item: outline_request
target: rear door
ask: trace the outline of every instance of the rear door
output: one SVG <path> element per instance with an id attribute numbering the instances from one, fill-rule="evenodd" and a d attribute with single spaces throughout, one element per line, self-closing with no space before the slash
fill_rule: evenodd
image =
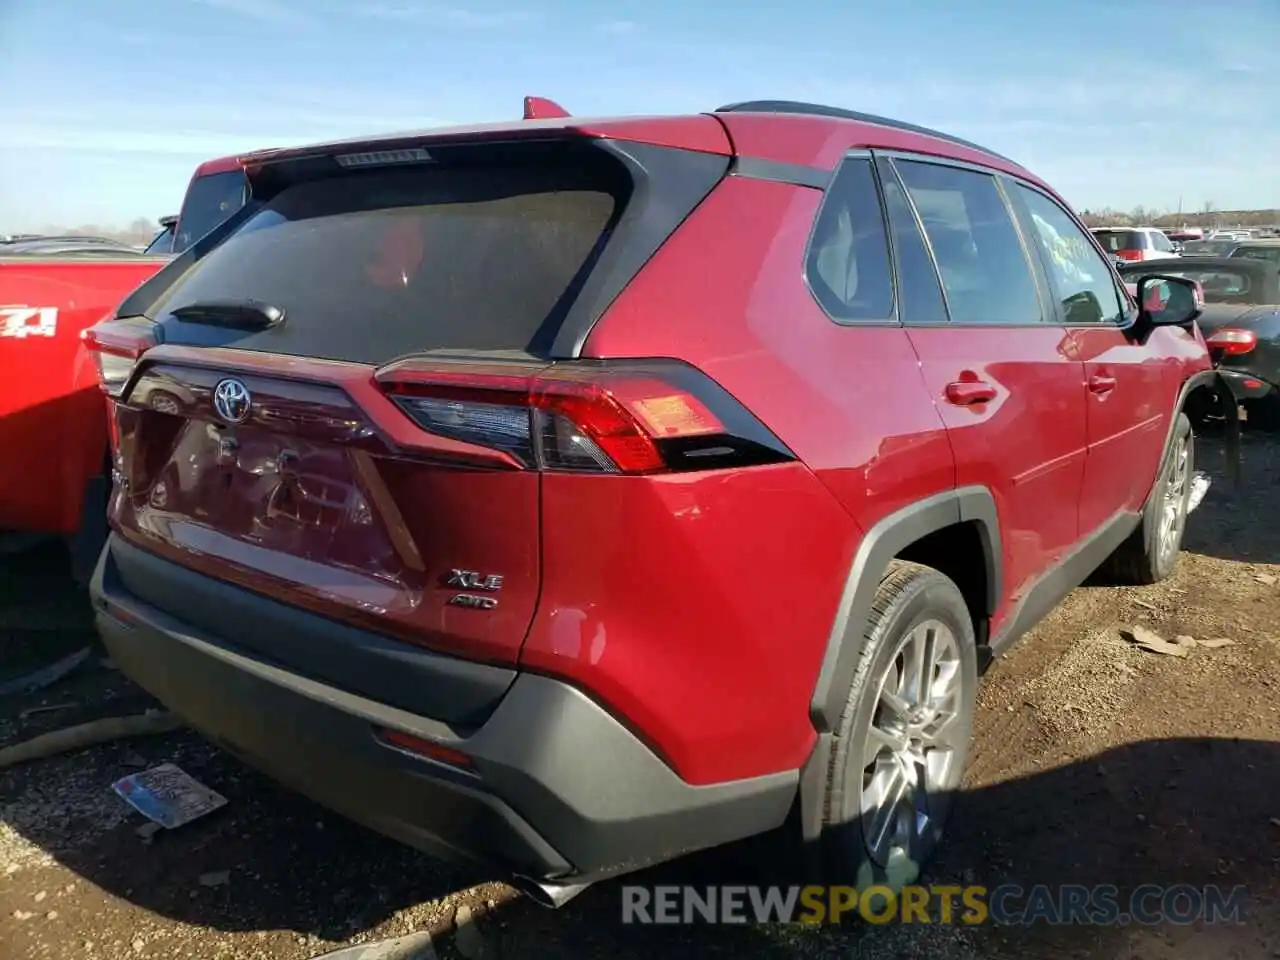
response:
<path id="1" fill-rule="evenodd" d="M 1078 537 L 1076 506 L 1084 472 L 1085 414 L 1082 370 L 1065 330 L 1052 324 L 1039 280 L 997 179 L 982 170 L 921 158 L 897 156 L 881 165 L 900 263 L 907 245 L 925 242 L 941 283 L 941 303 L 930 304 L 926 286 L 916 294 L 921 313 L 905 319 L 926 381 L 946 425 L 955 456 L 957 486 L 976 484 L 990 488 L 996 500 L 1003 537 L 1006 589 L 1017 601 L 1034 581 L 1067 553 Z"/>
<path id="2" fill-rule="evenodd" d="M 1159 355 L 1158 345 L 1170 339 L 1188 336 L 1181 330 L 1158 329 L 1146 344 L 1135 343 L 1123 328 L 1136 308 L 1120 288 L 1112 270 L 1071 215 L 1054 199 L 1034 187 L 1009 179 L 1005 186 L 1018 203 L 1028 236 L 1033 239 L 1053 289 L 1057 318 L 1073 335 L 1083 364 L 1086 387 L 1088 450 L 1080 508 L 1081 533 L 1087 535 L 1120 512 L 1140 509 L 1160 460 L 1178 369 L 1177 361 Z"/>

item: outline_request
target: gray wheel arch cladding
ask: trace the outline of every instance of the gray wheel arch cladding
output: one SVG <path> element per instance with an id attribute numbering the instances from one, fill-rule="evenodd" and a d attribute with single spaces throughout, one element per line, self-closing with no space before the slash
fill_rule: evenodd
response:
<path id="1" fill-rule="evenodd" d="M 830 733 L 838 724 L 847 696 L 847 692 L 862 644 L 867 617 L 884 570 L 901 551 L 927 535 L 964 522 L 974 522 L 983 549 L 986 578 L 986 612 L 993 615 L 1003 591 L 1002 550 L 995 501 L 988 487 L 968 486 L 939 493 L 909 505 L 881 519 L 864 534 L 847 577 L 810 704 L 810 718 L 818 734 Z"/>

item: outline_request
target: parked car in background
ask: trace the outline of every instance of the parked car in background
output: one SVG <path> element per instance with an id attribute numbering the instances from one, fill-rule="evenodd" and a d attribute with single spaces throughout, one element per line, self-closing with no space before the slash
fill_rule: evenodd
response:
<path id="1" fill-rule="evenodd" d="M 65 235 L 32 237 L 0 244 L 0 257 L 33 256 L 56 256 L 65 254 L 102 253 L 113 255 L 123 252 L 128 253 L 137 252 L 137 248 L 118 240 L 111 238 L 88 235 Z"/>
<path id="2" fill-rule="evenodd" d="M 1195 443 L 1183 406 L 1218 381 L 1197 328 L 1193 284 L 1164 280 L 1161 312 L 1138 309 L 1090 233 L 1051 188 L 1013 161 L 944 133 L 831 107 L 767 100 L 671 118 L 548 118 L 278 150 L 247 170 L 254 202 L 88 333 L 114 413 L 117 469 L 109 538 L 91 587 L 100 630 L 115 662 L 141 685 L 236 754 L 352 818 L 430 852 L 481 859 L 542 904 L 561 904 L 588 882 L 781 826 L 791 813 L 837 883 L 909 882 L 937 844 L 968 750 L 979 671 L 1101 565 L 1125 582 L 1154 583 L 1174 569 L 1190 496 Z"/>
<path id="3" fill-rule="evenodd" d="M 1165 258 L 1175 253 L 1173 244 L 1161 230 L 1151 227 L 1118 228 L 1114 227 L 1092 227 L 1092 233 L 1104 250 L 1125 261 L 1138 261 Z"/>
<path id="4" fill-rule="evenodd" d="M 1230 256 L 1232 252 L 1238 245 L 1239 241 L 1232 239 L 1208 239 L 1204 240 L 1185 241 L 1181 253 L 1184 256 L 1207 257 L 1221 257 Z"/>
<path id="5" fill-rule="evenodd" d="M 60 535 L 68 540 L 74 574 L 87 581 L 106 535 L 105 513 L 110 472 L 108 424 L 93 362 L 83 355 L 81 333 L 112 311 L 130 292 L 157 274 L 170 260 L 171 250 L 154 240 L 146 252 L 106 237 L 37 237 L 0 244 L 0 359 L 6 375 L 0 381 L 0 449 L 8 466 L 0 470 L 0 552 L 28 543 L 33 536 Z M 205 235 L 228 214 L 227 198 L 235 195 L 226 178 L 235 176 L 236 157 L 205 164 L 193 177 L 174 229 L 184 240 Z M 208 176 L 220 177 L 217 188 L 209 189 Z"/>
<path id="6" fill-rule="evenodd" d="M 157 255 L 164 255 L 173 253 L 176 226 L 178 218 L 175 214 L 174 216 L 161 217 L 159 221 L 159 230 L 147 246 L 145 253 Z"/>
<path id="7" fill-rule="evenodd" d="M 1252 239 L 1240 242 L 1232 249 L 1229 256 L 1266 260 L 1280 265 L 1280 239 Z"/>
<path id="8" fill-rule="evenodd" d="M 1269 430 L 1280 430 L 1280 263 L 1269 260 L 1233 256 L 1229 258 L 1181 258 L 1164 262 L 1150 262 L 1121 268 L 1122 277 L 1135 283 L 1144 275 L 1154 272 L 1185 278 L 1200 284 L 1206 304 L 1198 320 L 1214 359 L 1237 401 L 1244 407 L 1250 425 Z"/>

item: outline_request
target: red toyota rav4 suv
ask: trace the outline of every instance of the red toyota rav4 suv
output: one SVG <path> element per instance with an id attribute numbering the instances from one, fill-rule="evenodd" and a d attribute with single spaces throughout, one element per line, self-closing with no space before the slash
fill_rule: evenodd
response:
<path id="1" fill-rule="evenodd" d="M 1160 316 L 1138 307 L 1086 229 L 1050 189 L 1020 166 L 972 143 L 891 120 L 806 104 L 758 101 L 691 116 L 587 120 L 561 117 L 280 150 L 249 166 L 250 203 L 87 335 L 117 419 L 112 531 L 92 592 L 107 647 L 125 671 L 211 738 L 326 805 L 424 850 L 481 859 L 545 903 L 560 903 L 587 882 L 795 822 L 842 882 L 907 881 L 936 844 L 965 760 L 980 669 L 1103 563 L 1141 583 L 1166 577 L 1176 560 L 1186 515 L 1194 441 L 1182 405 L 1214 382 L 1190 284 L 1165 278 Z"/>

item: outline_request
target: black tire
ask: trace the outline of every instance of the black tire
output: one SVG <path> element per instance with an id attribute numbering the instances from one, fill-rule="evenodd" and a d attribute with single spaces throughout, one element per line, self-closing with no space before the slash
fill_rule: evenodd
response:
<path id="1" fill-rule="evenodd" d="M 863 650 L 834 739 L 826 783 L 822 843 L 824 873 L 828 883 L 854 886 L 861 890 L 881 884 L 895 890 L 914 882 L 939 843 L 950 810 L 952 795 L 959 786 L 971 738 L 977 679 L 975 634 L 969 612 L 957 585 L 937 570 L 914 563 L 894 560 L 881 581 L 867 622 Z M 913 831 L 919 846 L 877 857 L 869 832 L 876 829 L 875 817 L 864 815 L 863 797 L 874 785 L 867 771 L 908 770 L 914 765 L 900 761 L 903 755 L 886 746 L 879 746 L 873 762 L 867 761 L 873 718 L 879 730 L 896 724 L 896 713 L 882 702 L 882 687 L 908 674 L 900 654 L 912 650 L 913 637 L 933 631 L 935 651 L 948 649 L 948 642 L 931 623 L 947 628 L 956 656 L 938 664 L 940 669 L 924 671 L 939 679 L 944 669 L 959 682 L 949 711 L 954 717 L 945 728 L 952 744 L 950 764 L 922 805 L 928 815 L 924 830 Z M 901 819 L 915 823 L 916 817 L 909 814 Z M 912 814 L 920 797 L 913 797 Z"/>
<path id="2" fill-rule="evenodd" d="M 1101 571 L 1108 582 L 1129 585 L 1148 585 L 1162 581 L 1172 574 L 1177 564 L 1186 522 L 1194 472 L 1194 435 L 1189 418 L 1179 412 L 1170 446 L 1166 453 L 1146 502 L 1139 525 L 1103 564 Z M 1168 494 L 1177 476 L 1181 476 L 1181 491 L 1174 528 L 1170 534 L 1162 524 Z M 1185 446 L 1185 461 L 1181 456 Z"/>

